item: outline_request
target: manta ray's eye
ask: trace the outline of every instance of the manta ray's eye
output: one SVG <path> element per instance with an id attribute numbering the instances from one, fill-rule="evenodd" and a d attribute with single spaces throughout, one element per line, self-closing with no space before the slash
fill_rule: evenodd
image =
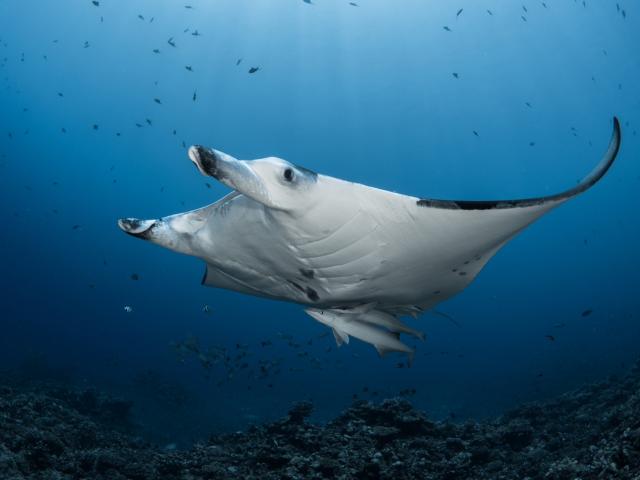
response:
<path id="1" fill-rule="evenodd" d="M 292 181 L 294 177 L 294 173 L 292 169 L 290 168 L 286 168 L 284 171 L 284 177 L 286 181 L 290 182 Z"/>

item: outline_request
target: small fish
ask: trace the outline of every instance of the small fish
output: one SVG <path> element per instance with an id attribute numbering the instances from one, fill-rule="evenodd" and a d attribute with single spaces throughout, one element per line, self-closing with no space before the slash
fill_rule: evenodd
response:
<path id="1" fill-rule="evenodd" d="M 97 7 L 99 7 L 100 4 L 99 1 L 95 0 L 92 0 L 92 4 Z"/>
<path id="2" fill-rule="evenodd" d="M 64 94 L 60 92 L 58 92 L 58 96 L 60 97 L 64 97 Z"/>
<path id="3" fill-rule="evenodd" d="M 131 313 L 133 312 L 133 308 L 131 306 L 127 305 L 125 305 L 124 308 L 123 308 L 126 313 Z"/>
<path id="4" fill-rule="evenodd" d="M 358 7 L 358 4 L 354 2 L 349 2 L 349 5 L 356 7 Z"/>
<path id="5" fill-rule="evenodd" d="M 156 98 L 154 98 L 154 102 L 160 105 L 162 105 L 162 103 L 160 99 Z"/>
<path id="6" fill-rule="evenodd" d="M 243 59 L 242 58 L 238 58 L 236 62 L 236 66 L 239 66 L 241 63 Z"/>
<path id="7" fill-rule="evenodd" d="M 190 34 L 193 36 L 196 36 L 197 37 L 202 35 L 197 31 L 199 30 L 196 30 Z"/>
<path id="8" fill-rule="evenodd" d="M 158 49 L 153 49 L 153 53 L 159 54 L 160 52 L 160 50 Z"/>
<path id="9" fill-rule="evenodd" d="M 459 79 L 459 74 L 455 72 L 452 73 L 452 74 L 454 78 Z"/>
<path id="10" fill-rule="evenodd" d="M 175 37 L 170 37 L 167 41 L 168 44 L 173 47 L 176 47 L 176 45 L 173 39 Z"/>
<path id="11" fill-rule="evenodd" d="M 493 14 L 491 10 L 488 9 L 486 10 L 489 15 L 492 16 L 493 16 Z"/>
<path id="12" fill-rule="evenodd" d="M 451 32 L 452 30 L 447 26 L 443 26 L 443 29 L 446 31 Z"/>
<path id="13" fill-rule="evenodd" d="M 473 130 L 473 134 L 477 137 L 479 137 L 479 135 L 477 131 Z"/>
<path id="14" fill-rule="evenodd" d="M 86 48 L 84 49 L 89 48 L 90 45 L 88 41 L 85 41 L 84 44 L 84 48 Z"/>
<path id="15" fill-rule="evenodd" d="M 555 337 L 552 335 L 545 335 L 545 338 L 552 342 L 556 341 L 555 340 Z"/>
<path id="16" fill-rule="evenodd" d="M 211 313 L 211 309 L 209 305 L 207 304 L 205 304 L 202 308 L 202 312 L 206 314 L 210 314 Z"/>
<path id="17" fill-rule="evenodd" d="M 72 230 L 78 230 L 82 228 L 82 225 L 77 224 L 72 226 Z"/>
<path id="18" fill-rule="evenodd" d="M 137 273 L 132 273 L 130 276 L 131 280 L 136 281 L 138 281 L 140 277 L 139 276 Z"/>
<path id="19" fill-rule="evenodd" d="M 195 102 L 197 98 L 197 93 L 195 90 L 192 97 L 192 101 Z"/>
<path id="20" fill-rule="evenodd" d="M 92 130 L 98 130 L 99 128 L 100 127 L 96 124 L 93 124 L 92 128 L 94 129 Z"/>
<path id="21" fill-rule="evenodd" d="M 192 67 L 188 65 L 184 67 L 186 68 L 185 69 L 191 72 L 193 71 Z"/>
<path id="22" fill-rule="evenodd" d="M 457 11 L 456 16 L 457 17 L 458 17 L 462 14 L 463 10 L 463 8 L 461 8 Z"/>
<path id="23" fill-rule="evenodd" d="M 145 20 L 143 15 L 139 14 L 138 15 L 137 17 L 139 18 L 139 19 L 144 21 Z"/>
<path id="24" fill-rule="evenodd" d="M 593 312 L 593 310 L 592 309 L 588 309 L 584 311 L 583 311 L 581 315 L 582 317 L 586 317 L 592 314 Z"/>
<path id="25" fill-rule="evenodd" d="M 185 5 L 184 8 L 187 9 L 194 9 L 194 7 L 190 5 Z"/>
<path id="26" fill-rule="evenodd" d="M 256 73 L 256 72 L 260 70 L 260 67 L 251 67 L 248 72 L 250 74 Z"/>
<path id="27" fill-rule="evenodd" d="M 152 121 L 150 119 L 146 118 L 145 120 L 148 125 L 151 126 L 152 126 Z"/>

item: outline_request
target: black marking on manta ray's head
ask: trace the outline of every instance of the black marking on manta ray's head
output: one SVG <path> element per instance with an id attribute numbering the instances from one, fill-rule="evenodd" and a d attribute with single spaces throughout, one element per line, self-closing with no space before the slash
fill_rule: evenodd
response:
<path id="1" fill-rule="evenodd" d="M 316 181 L 317 179 L 317 173 L 309 169 L 294 164 L 295 168 L 301 172 L 309 176 L 312 180 Z"/>
<path id="2" fill-rule="evenodd" d="M 588 175 L 576 186 L 563 192 L 556 194 L 542 197 L 511 200 L 478 201 L 458 200 L 420 199 L 416 201 L 417 206 L 454 210 L 487 210 L 528 207 L 540 205 L 550 202 L 565 200 L 587 190 L 599 181 L 606 173 L 614 162 L 620 147 L 621 139 L 621 130 L 618 118 L 614 117 L 613 122 L 613 131 L 610 143 L 607 151 L 601 161 L 592 172 Z"/>
<path id="3" fill-rule="evenodd" d="M 219 169 L 218 160 L 217 156 L 213 150 L 196 144 L 193 148 L 194 148 L 197 154 L 197 163 L 200 170 L 205 174 L 220 180 L 222 177 L 221 173 Z"/>

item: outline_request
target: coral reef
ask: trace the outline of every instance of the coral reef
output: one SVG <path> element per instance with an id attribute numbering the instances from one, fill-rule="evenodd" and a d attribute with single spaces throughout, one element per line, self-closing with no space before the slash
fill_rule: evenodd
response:
<path id="1" fill-rule="evenodd" d="M 482 422 L 467 421 L 461 424 L 431 421 L 404 399 L 388 399 L 379 404 L 358 401 L 327 425 L 314 425 L 307 421 L 314 405 L 306 402 L 295 405 L 283 419 L 272 423 L 254 426 L 243 432 L 214 436 L 186 451 L 163 449 L 146 443 L 134 435 L 129 422 L 129 403 L 108 398 L 93 391 L 74 391 L 60 388 L 28 389 L 5 385 L 0 387 L 0 478 L 57 479 L 87 478 L 100 479 L 200 479 L 223 478 L 263 479 L 553 479 L 640 479 L 640 365 L 626 377 L 593 384 L 544 403 L 525 405 L 494 420 Z"/>

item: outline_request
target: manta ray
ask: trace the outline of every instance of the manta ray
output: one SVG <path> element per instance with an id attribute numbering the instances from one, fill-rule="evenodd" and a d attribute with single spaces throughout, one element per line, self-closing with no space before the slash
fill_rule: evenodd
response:
<path id="1" fill-rule="evenodd" d="M 620 121 L 614 117 L 612 137 L 607 151 L 595 169 L 574 187 L 554 195 L 513 200 L 459 201 L 412 197 L 324 175 L 275 157 L 241 161 L 221 151 L 201 146 L 189 147 L 188 156 L 202 174 L 216 179 L 231 189 L 231 193 L 203 208 L 151 220 L 119 219 L 119 226 L 124 232 L 180 253 L 201 258 L 207 264 L 202 284 L 257 296 L 301 304 L 312 318 L 331 328 L 339 347 L 353 337 L 373 345 L 381 356 L 392 351 L 413 355 L 413 349 L 401 341 L 400 335 L 405 334 L 424 339 L 423 334 L 402 322 L 402 316 L 417 316 L 456 294 L 468 286 L 497 251 L 522 230 L 541 216 L 588 189 L 601 179 L 615 160 L 621 141 Z"/>

